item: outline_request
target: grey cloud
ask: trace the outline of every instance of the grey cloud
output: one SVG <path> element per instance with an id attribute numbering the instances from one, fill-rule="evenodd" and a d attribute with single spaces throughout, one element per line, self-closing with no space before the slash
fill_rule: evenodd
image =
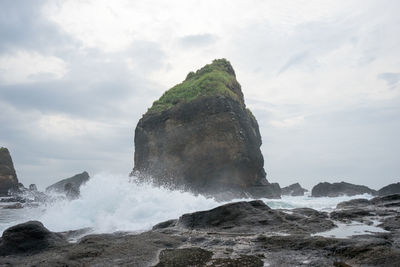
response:
<path id="1" fill-rule="evenodd" d="M 385 72 L 387 73 L 383 73 L 379 74 L 377 78 L 380 79 L 384 80 L 387 84 L 387 85 L 390 89 L 394 89 L 396 87 L 400 80 L 400 73 L 393 73 Z"/>
<path id="2" fill-rule="evenodd" d="M 215 35 L 209 34 L 197 34 L 195 35 L 188 35 L 183 37 L 179 39 L 179 42 L 181 46 L 189 48 L 196 47 L 201 47 L 206 46 L 212 44 L 216 42 L 217 38 Z"/>
<path id="3" fill-rule="evenodd" d="M 73 40 L 65 34 L 54 24 L 45 19 L 42 14 L 42 7 L 48 1 L 42 0 L 34 0 L 30 1 L 16 0 L 5 0 L 0 2 L 0 34 L 1 38 L 0 45 L 0 53 L 4 53 L 8 51 L 19 49 L 24 49 L 40 51 L 44 53 L 48 52 L 49 46 L 53 49 L 59 49 L 56 45 L 61 45 L 67 42 L 73 42 Z"/>

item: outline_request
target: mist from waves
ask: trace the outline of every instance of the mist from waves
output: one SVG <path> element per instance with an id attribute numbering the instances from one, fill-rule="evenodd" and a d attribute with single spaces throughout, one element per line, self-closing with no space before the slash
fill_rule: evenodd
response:
<path id="1" fill-rule="evenodd" d="M 25 208 L 17 210 L 10 210 L 0 209 L 0 235 L 7 227 L 30 220 L 40 220 L 49 230 L 58 232 L 91 227 L 94 233 L 110 233 L 120 231 L 129 231 L 136 232 L 148 230 L 155 224 L 171 219 L 179 218 L 182 214 L 192 212 L 210 209 L 224 204 L 224 202 L 218 202 L 211 198 L 207 198 L 200 195 L 196 196 L 188 192 L 184 192 L 157 187 L 147 184 L 139 184 L 132 182 L 126 176 L 107 174 L 96 174 L 80 189 L 81 193 L 80 198 L 72 201 L 62 200 L 44 204 L 34 208 Z M 307 207 L 321 210 L 330 211 L 340 202 L 356 198 L 371 198 L 371 195 L 361 195 L 353 197 L 313 198 L 309 196 L 294 197 L 284 196 L 280 199 L 273 200 L 269 199 L 261 199 L 272 208 L 282 208 L 289 209 L 301 207 Z M 245 200 L 249 202 L 249 199 L 236 199 L 235 201 Z"/>

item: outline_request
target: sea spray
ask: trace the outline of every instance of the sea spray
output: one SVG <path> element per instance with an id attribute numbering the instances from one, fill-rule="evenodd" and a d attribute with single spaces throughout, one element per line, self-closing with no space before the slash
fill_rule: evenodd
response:
<path id="1" fill-rule="evenodd" d="M 6 227 L 29 220 L 40 220 L 50 231 L 64 231 L 90 227 L 97 233 L 108 233 L 118 231 L 141 231 L 150 229 L 153 225 L 165 220 L 177 218 L 184 213 L 213 208 L 221 204 L 212 199 L 208 199 L 201 195 L 197 196 L 190 193 L 170 190 L 165 188 L 155 187 L 148 184 L 138 184 L 131 182 L 129 178 L 124 176 L 107 174 L 99 174 L 93 176 L 86 184 L 81 187 L 81 195 L 79 199 L 69 201 L 65 199 L 46 204 L 37 208 L 25 209 L 16 211 L 18 216 L 14 218 L 14 222 L 5 222 L 0 225 L 0 232 L 4 231 Z"/>
<path id="2" fill-rule="evenodd" d="M 91 227 L 95 233 L 109 233 L 119 231 L 144 231 L 150 229 L 154 225 L 165 220 L 178 218 L 181 214 L 214 208 L 224 203 L 200 195 L 196 196 L 190 193 L 152 186 L 148 184 L 138 184 L 133 182 L 126 176 L 107 174 L 96 174 L 86 184 L 81 187 L 81 198 L 70 201 L 62 199 L 31 208 L 26 208 L 18 210 L 8 210 L 0 209 L 0 233 L 10 226 L 30 220 L 39 220 L 52 231 L 65 231 Z M 303 207 L 307 207 L 319 210 L 330 211 L 340 202 L 356 198 L 371 198 L 370 194 L 350 197 L 320 198 L 313 198 L 309 196 L 294 197 L 284 196 L 280 199 L 263 199 L 264 202 L 272 208 L 280 208 L 289 209 Z M 251 199 L 236 199 L 235 201 L 248 201 Z"/>

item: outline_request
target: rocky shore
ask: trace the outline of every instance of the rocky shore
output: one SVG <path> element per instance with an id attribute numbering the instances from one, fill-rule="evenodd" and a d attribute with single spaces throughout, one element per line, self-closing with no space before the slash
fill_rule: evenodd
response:
<path id="1" fill-rule="evenodd" d="M 122 233 L 87 235 L 72 243 L 68 241 L 90 230 L 87 229 L 60 233 L 51 233 L 39 222 L 29 222 L 11 227 L 4 232 L 0 242 L 0 266 L 400 266 L 400 194 L 370 199 L 356 199 L 340 203 L 334 211 L 329 213 L 306 208 L 290 209 L 271 209 L 261 201 L 238 202 L 226 204 L 210 210 L 184 214 L 179 218 L 156 224 L 151 231 L 139 233 Z M 351 226 L 356 223 L 362 227 L 375 227 L 377 231 L 354 233 L 348 233 L 351 238 L 340 238 L 330 237 L 330 232 L 345 225 Z"/>

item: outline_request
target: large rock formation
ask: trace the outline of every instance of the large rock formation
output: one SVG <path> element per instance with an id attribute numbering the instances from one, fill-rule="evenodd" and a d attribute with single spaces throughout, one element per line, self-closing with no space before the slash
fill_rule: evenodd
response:
<path id="1" fill-rule="evenodd" d="M 390 184 L 378 190 L 378 194 L 381 196 L 389 195 L 394 194 L 400 194 L 400 182 L 396 183 Z"/>
<path id="2" fill-rule="evenodd" d="M 164 93 L 143 116 L 140 120 L 135 131 L 135 166 L 133 172 L 136 176 L 145 177 L 151 176 L 156 184 L 168 185 L 189 190 L 198 193 L 218 195 L 225 192 L 225 198 L 232 198 L 240 196 L 265 197 L 275 198 L 280 196 L 280 190 L 279 185 L 269 183 L 266 179 L 266 174 L 263 168 L 264 161 L 260 150 L 261 138 L 257 121 L 245 104 L 240 84 L 236 80 L 235 73 L 230 63 L 224 59 L 219 59 L 195 72 L 189 73 L 184 81 Z"/>
<path id="3" fill-rule="evenodd" d="M 357 185 L 349 183 L 343 182 L 338 183 L 334 183 L 322 182 L 324 183 L 320 183 L 313 187 L 312 192 L 312 196 L 315 197 L 335 197 L 344 195 L 351 196 L 362 194 L 366 194 L 375 195 L 377 194 L 377 191 L 369 188 L 367 186 Z"/>
<path id="4" fill-rule="evenodd" d="M 0 150 L 0 196 L 4 195 L 8 195 L 9 190 L 17 190 L 18 186 L 18 181 L 16 173 L 11 156 L 7 148 L 1 147 Z"/>
<path id="5" fill-rule="evenodd" d="M 72 177 L 64 179 L 54 184 L 49 186 L 46 188 L 46 192 L 51 192 L 51 191 L 59 193 L 65 193 L 68 198 L 73 199 L 79 197 L 79 190 L 80 186 L 87 182 L 90 178 L 89 174 L 85 171 L 83 173 L 77 174 Z"/>

